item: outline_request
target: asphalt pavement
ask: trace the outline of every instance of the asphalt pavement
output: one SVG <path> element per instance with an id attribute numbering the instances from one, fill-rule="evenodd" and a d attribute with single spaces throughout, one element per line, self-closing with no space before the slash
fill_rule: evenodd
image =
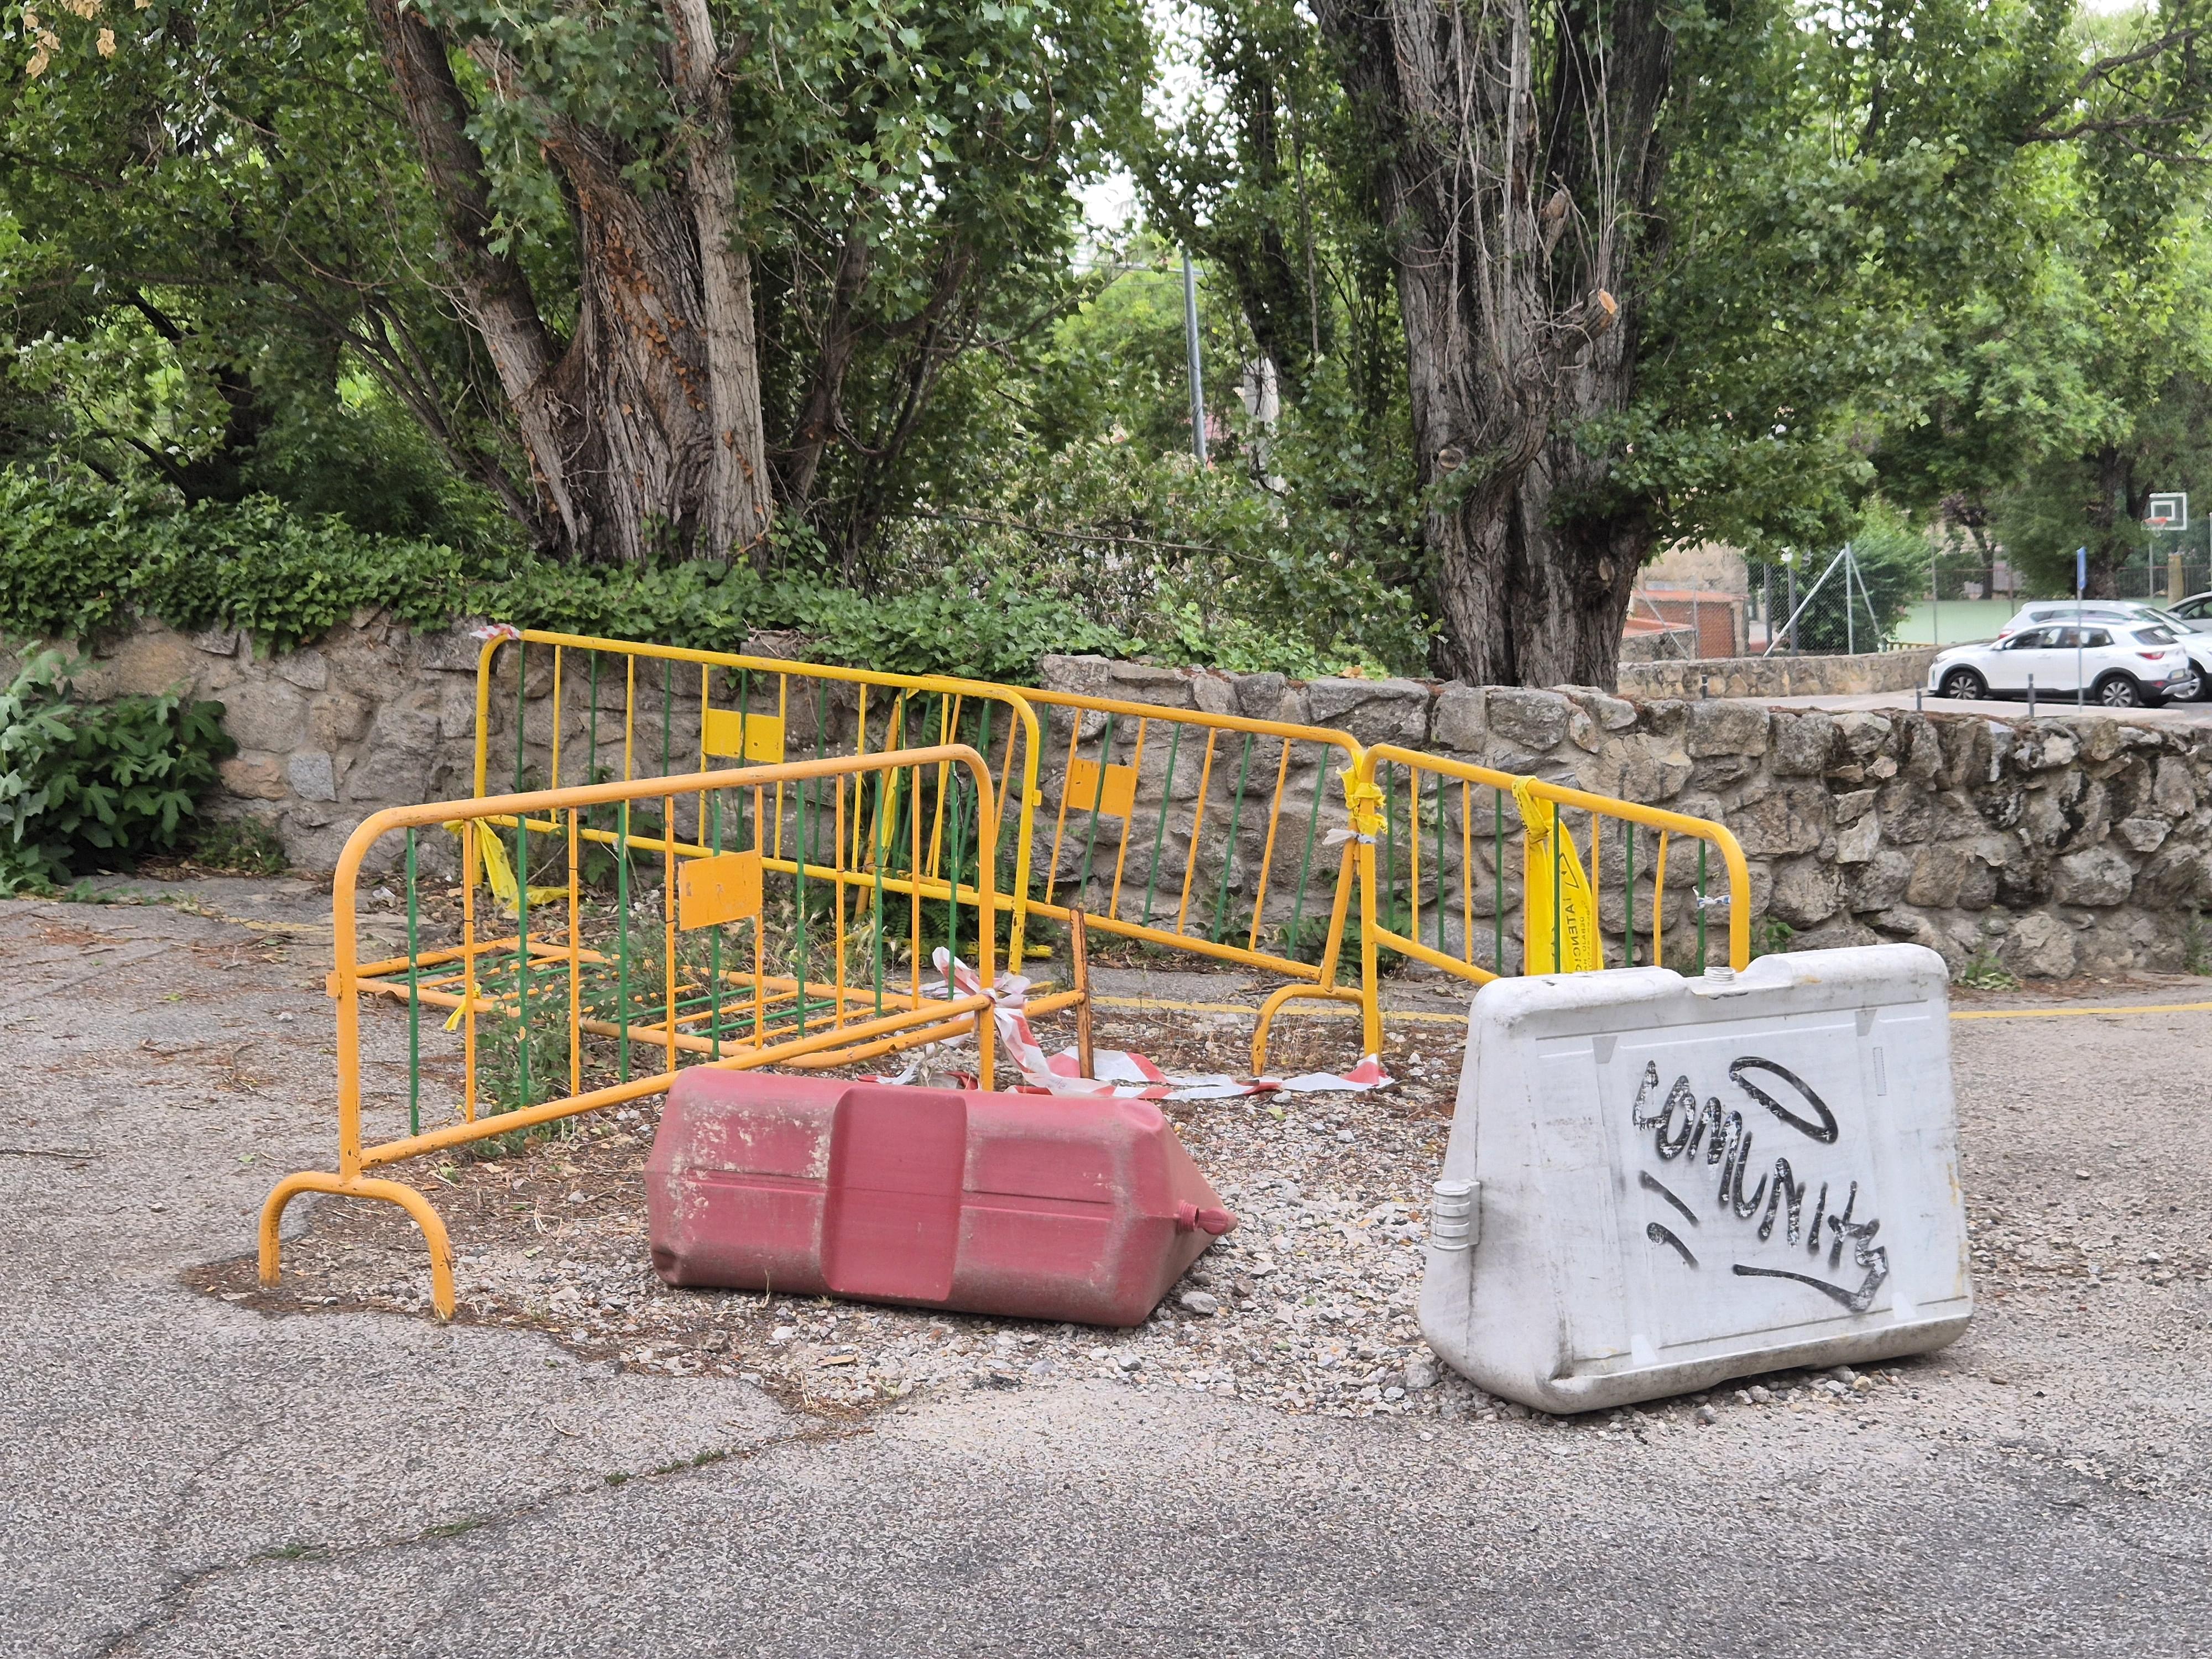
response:
<path id="1" fill-rule="evenodd" d="M 932 1389 L 866 1419 L 810 1418 L 733 1379 L 665 1378 L 581 1360 L 541 1334 L 380 1314 L 261 1315 L 185 1287 L 187 1269 L 250 1249 L 254 1209 L 277 1174 L 330 1164 L 331 1040 L 320 899 L 295 883 L 233 883 L 198 908 L 0 902 L 0 1653 L 30 1655 L 1724 1655 L 1845 1650 L 1858 1656 L 2212 1654 L 2212 1286 L 2205 1279 L 2207 1012 L 1958 1022 L 1956 1062 L 1968 1197 L 1978 1226 L 2011 1239 L 1967 1338 L 1871 1397 L 1752 1407 L 1720 1395 L 1712 1424 L 1678 1408 L 1578 1421 L 1302 1418 L 1243 1399 L 1098 1380 L 1047 1390 Z M 2212 1001 L 2212 981 L 2111 995 L 2153 1006 Z"/>

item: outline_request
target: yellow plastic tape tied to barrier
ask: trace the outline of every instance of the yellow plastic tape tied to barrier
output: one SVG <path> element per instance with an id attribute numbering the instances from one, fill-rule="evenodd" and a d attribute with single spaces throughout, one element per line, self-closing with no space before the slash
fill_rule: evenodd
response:
<path id="1" fill-rule="evenodd" d="M 1523 973 L 1596 971 L 1604 966 L 1595 896 L 1573 838 L 1559 823 L 1556 805 L 1534 794 L 1527 780 L 1515 786 L 1514 797 L 1524 824 L 1524 893 Z M 1553 936 L 1556 918 L 1559 937 Z"/>
<path id="2" fill-rule="evenodd" d="M 479 831 L 473 838 L 479 853 L 484 878 L 501 910 L 510 917 L 519 915 L 518 884 L 506 852 L 497 835 Z M 528 892 L 531 904 L 540 905 L 566 899 L 569 891 L 565 886 L 532 886 Z M 463 837 L 463 823 L 453 820 L 442 825 L 459 840 Z"/>

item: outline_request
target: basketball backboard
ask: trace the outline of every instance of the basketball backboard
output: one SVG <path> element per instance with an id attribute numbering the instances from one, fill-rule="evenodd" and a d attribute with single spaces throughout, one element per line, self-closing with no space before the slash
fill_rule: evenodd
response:
<path id="1" fill-rule="evenodd" d="M 2188 526 L 2188 496 L 2185 492 L 2154 493 L 2150 497 L 2145 523 L 2154 529 L 2186 529 Z"/>

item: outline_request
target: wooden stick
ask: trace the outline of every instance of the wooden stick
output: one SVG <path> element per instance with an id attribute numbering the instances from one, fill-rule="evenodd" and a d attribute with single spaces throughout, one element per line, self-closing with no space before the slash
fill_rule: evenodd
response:
<path id="1" fill-rule="evenodd" d="M 1075 1004 L 1076 1021 L 1076 1041 L 1079 1076 L 1087 1079 L 1095 1076 L 1091 1003 L 1088 969 L 1087 917 L 1085 911 L 1077 908 L 1069 912 L 1072 979 L 1078 999 Z"/>

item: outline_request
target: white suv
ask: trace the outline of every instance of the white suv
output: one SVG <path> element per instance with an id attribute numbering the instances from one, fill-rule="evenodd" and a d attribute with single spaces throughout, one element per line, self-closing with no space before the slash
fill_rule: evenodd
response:
<path id="1" fill-rule="evenodd" d="M 2146 625 L 2166 629 L 2188 653 L 2199 683 L 2192 696 L 2212 701 L 2212 595 L 2198 597 L 2208 602 L 2191 611 L 2192 600 L 2181 600 L 2170 609 L 2141 600 L 2044 600 L 2027 603 L 1998 634 L 2000 644 L 2027 627 L 2075 623 L 2126 627 Z M 2045 684 L 2039 674 L 2038 690 Z"/>
<path id="2" fill-rule="evenodd" d="M 2107 708 L 2136 707 L 2195 694 L 2198 677 L 2190 654 L 2164 627 L 2090 622 L 2081 625 L 2027 627 L 1990 643 L 1954 647 L 1939 653 L 1930 666 L 1927 689 L 1947 697 L 1971 700 L 2034 696 L 2072 701 L 2078 693 Z"/>

